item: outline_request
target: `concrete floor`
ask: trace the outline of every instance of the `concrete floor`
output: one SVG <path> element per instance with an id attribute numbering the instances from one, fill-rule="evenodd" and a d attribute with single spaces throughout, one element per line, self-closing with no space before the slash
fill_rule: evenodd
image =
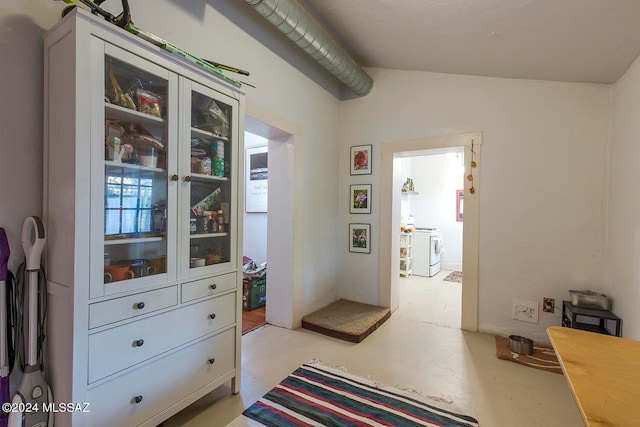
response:
<path id="1" fill-rule="evenodd" d="M 267 325 L 243 336 L 242 373 L 241 393 L 233 396 L 228 386 L 221 387 L 164 423 L 162 427 L 209 427 L 224 426 L 304 362 L 316 359 L 330 365 L 345 367 L 349 372 L 390 385 L 416 390 L 423 395 L 441 398 L 474 417 L 485 427 L 541 426 L 548 427 L 578 427 L 584 425 L 564 376 L 537 370 L 499 359 L 495 356 L 495 340 L 493 335 L 460 331 L 460 284 L 441 281 L 449 272 L 443 271 L 432 279 L 410 277 L 401 281 L 400 308 L 376 331 L 359 344 L 345 342 L 302 329 L 290 330 Z"/>

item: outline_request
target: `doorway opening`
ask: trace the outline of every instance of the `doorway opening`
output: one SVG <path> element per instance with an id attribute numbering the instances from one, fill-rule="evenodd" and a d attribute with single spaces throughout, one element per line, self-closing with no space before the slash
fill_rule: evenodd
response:
<path id="1" fill-rule="evenodd" d="M 400 160 L 396 165 L 401 169 L 393 172 L 403 178 L 401 197 L 396 201 L 400 203 L 400 296 L 399 305 L 403 314 L 427 323 L 460 329 L 461 323 L 462 258 L 463 214 L 458 196 L 462 192 L 464 175 L 464 148 L 460 146 L 443 149 L 433 149 L 410 153 L 395 153 Z"/>
<path id="2" fill-rule="evenodd" d="M 480 151 L 482 144 L 482 133 L 467 133 L 455 135 L 386 143 L 381 146 L 381 155 L 382 159 L 381 174 L 380 260 L 379 264 L 380 280 L 380 302 L 395 311 L 399 307 L 400 271 L 400 236 L 398 226 L 401 222 L 401 189 L 406 177 L 400 175 L 402 158 L 414 156 L 427 150 L 431 153 L 444 153 L 453 151 L 458 147 L 463 147 L 464 159 L 464 176 L 473 178 L 464 180 L 463 196 L 464 204 L 464 220 L 462 244 L 462 276 L 460 328 L 477 332 L 478 293 L 478 253 L 479 231 L 480 163 Z"/>
<path id="3" fill-rule="evenodd" d="M 243 222 L 243 254 L 242 333 L 244 334 L 264 325 L 266 321 L 266 289 L 268 285 L 267 254 L 268 206 L 268 177 L 269 173 L 268 154 L 268 139 L 249 132 L 244 132 L 244 155 L 242 159 L 244 162 L 245 194 Z"/>
<path id="4" fill-rule="evenodd" d="M 295 160 L 301 158 L 303 145 L 300 128 L 284 119 L 248 102 L 244 119 L 245 131 L 266 141 L 267 160 L 268 192 L 266 213 L 262 213 L 262 228 L 255 229 L 245 222 L 241 239 L 245 241 L 245 234 L 258 234 L 247 238 L 256 238 L 266 242 L 266 287 L 265 322 L 273 325 L 292 329 L 300 326 L 302 315 L 301 275 L 299 258 L 302 253 L 301 231 L 299 228 L 302 221 L 298 217 L 303 210 L 301 206 L 302 200 L 295 194 L 301 194 L 301 189 L 297 188 L 303 180 L 301 162 Z M 243 213 L 247 216 L 247 185 L 250 181 L 246 175 L 252 171 L 245 171 L 243 181 L 245 198 L 243 202 Z M 265 171 L 256 171 L 256 177 L 261 174 Z M 249 201 L 249 206 L 255 201 Z"/>

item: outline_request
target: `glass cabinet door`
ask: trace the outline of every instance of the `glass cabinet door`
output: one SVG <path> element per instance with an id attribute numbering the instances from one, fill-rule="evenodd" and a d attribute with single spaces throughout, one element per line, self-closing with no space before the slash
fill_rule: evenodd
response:
<path id="1" fill-rule="evenodd" d="M 238 119 L 234 115 L 234 100 L 196 83 L 184 80 L 182 85 L 184 100 L 182 111 L 189 113 L 182 119 L 189 124 L 184 126 L 182 146 L 183 159 L 181 163 L 183 170 L 183 198 L 182 207 L 188 232 L 184 233 L 183 244 L 188 250 L 183 251 L 183 274 L 187 277 L 205 273 L 209 270 L 222 270 L 235 264 L 235 253 L 236 241 L 234 237 L 236 224 L 231 220 L 236 213 L 231 211 L 236 199 L 235 164 L 237 155 L 233 123 Z"/>
<path id="2" fill-rule="evenodd" d="M 171 145 L 170 131 L 171 115 L 175 114 L 170 105 L 175 102 L 176 78 L 167 71 L 110 45 L 106 45 L 104 57 L 104 101 L 103 198 L 104 294 L 124 291 L 133 287 L 144 286 L 168 278 L 159 276 L 173 269 L 167 261 L 175 258 L 175 250 L 168 242 L 169 223 L 175 220 L 170 204 L 172 200 L 168 171 L 176 151 Z"/>

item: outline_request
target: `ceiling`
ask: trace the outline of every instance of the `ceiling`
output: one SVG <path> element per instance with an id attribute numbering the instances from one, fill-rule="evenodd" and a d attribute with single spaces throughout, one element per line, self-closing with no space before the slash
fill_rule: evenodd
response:
<path id="1" fill-rule="evenodd" d="M 299 0 L 312 15 L 361 66 L 497 77 L 576 82 L 613 83 L 623 74 L 640 53 L 640 0 Z"/>

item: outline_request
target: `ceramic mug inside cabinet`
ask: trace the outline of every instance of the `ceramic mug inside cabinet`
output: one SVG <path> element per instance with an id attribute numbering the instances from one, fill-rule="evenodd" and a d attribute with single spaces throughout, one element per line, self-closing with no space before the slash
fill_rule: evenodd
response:
<path id="1" fill-rule="evenodd" d="M 157 272 L 157 268 L 154 266 L 150 266 L 148 261 L 145 259 L 136 259 L 130 264 L 129 268 L 133 273 L 135 277 L 142 277 L 155 274 Z"/>
<path id="2" fill-rule="evenodd" d="M 133 279 L 135 277 L 133 272 L 130 270 L 128 265 L 109 265 L 104 267 L 105 273 L 104 275 L 105 283 L 107 283 L 129 279 Z"/>

